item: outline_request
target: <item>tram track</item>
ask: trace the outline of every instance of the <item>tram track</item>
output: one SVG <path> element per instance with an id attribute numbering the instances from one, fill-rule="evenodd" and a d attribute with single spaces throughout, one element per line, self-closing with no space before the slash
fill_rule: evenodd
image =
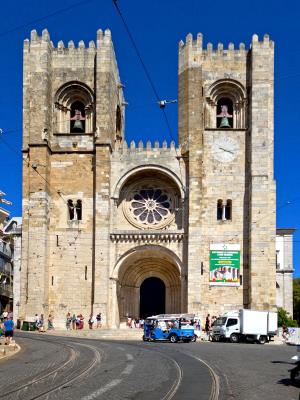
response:
<path id="1" fill-rule="evenodd" d="M 106 348 L 114 347 L 115 342 L 105 341 L 104 348 L 99 348 L 100 342 L 83 341 L 79 342 L 78 338 L 70 340 L 66 343 L 64 337 L 53 337 L 29 336 L 20 336 L 21 338 L 45 342 L 68 350 L 68 358 L 54 368 L 44 370 L 39 374 L 32 377 L 27 382 L 15 387 L 0 394 L 0 399 L 11 400 L 19 399 L 28 400 L 55 398 L 59 399 L 71 398 L 73 388 L 85 381 L 87 392 L 83 391 L 78 398 L 86 399 L 103 398 L 109 399 L 114 398 L 115 393 L 119 393 L 127 387 L 131 388 L 140 375 L 132 373 L 133 370 L 146 366 L 152 371 L 158 361 L 164 359 L 164 365 L 169 366 L 169 372 L 166 376 L 168 384 L 164 386 L 158 383 L 153 386 L 161 389 L 154 395 L 151 386 L 142 391 L 137 391 L 142 397 L 135 398 L 151 399 L 156 398 L 163 400 L 172 400 L 184 398 L 197 399 L 217 400 L 219 393 L 218 377 L 209 365 L 203 360 L 172 345 L 153 346 L 142 343 L 122 343 L 123 347 L 119 347 L 115 350 L 124 351 L 131 348 L 130 354 L 126 353 L 125 368 L 119 370 L 121 363 L 116 362 L 119 356 L 115 355 L 112 359 L 110 358 L 107 366 L 105 362 L 109 353 Z M 201 384 L 198 380 L 198 373 L 205 371 L 207 379 L 207 392 L 203 394 Z M 147 366 L 144 362 L 145 358 L 154 361 Z M 190 375 L 192 370 L 193 378 L 193 385 L 191 385 Z M 155 374 L 151 373 L 152 379 L 156 381 Z M 165 377 L 157 380 L 164 383 Z M 94 386 L 98 379 L 100 386 Z M 90 386 L 88 380 L 95 383 Z M 142 369 L 142 376 L 146 372 Z M 177 349 L 173 356 L 173 350 Z M 91 393 L 87 393 L 90 387 Z M 197 398 L 194 393 L 198 392 Z"/>
<path id="2" fill-rule="evenodd" d="M 78 368 L 74 369 L 64 378 L 62 382 L 56 384 L 52 384 L 50 388 L 30 397 L 26 397 L 25 391 L 27 391 L 35 385 L 53 376 L 56 377 L 58 373 L 64 369 L 68 368 L 70 363 L 75 362 L 80 354 L 72 345 L 64 343 L 57 343 L 61 346 L 68 349 L 70 353 L 70 355 L 66 361 L 55 368 L 47 371 L 48 372 L 43 371 L 42 375 L 37 376 L 32 380 L 13 389 L 0 394 L 0 399 L 9 399 L 13 395 L 19 397 L 23 392 L 22 399 L 30 400 L 34 400 L 42 398 L 61 389 L 69 387 L 72 383 L 88 375 L 91 370 L 96 367 L 96 365 L 101 363 L 101 356 L 104 352 L 101 350 L 97 349 L 93 346 L 77 342 L 73 342 L 75 346 L 80 346 L 88 348 L 93 352 L 94 356 L 91 362 L 77 373 Z M 26 339 L 39 340 L 39 341 L 48 342 L 52 344 L 57 344 L 52 340 L 32 338 L 26 336 Z"/>

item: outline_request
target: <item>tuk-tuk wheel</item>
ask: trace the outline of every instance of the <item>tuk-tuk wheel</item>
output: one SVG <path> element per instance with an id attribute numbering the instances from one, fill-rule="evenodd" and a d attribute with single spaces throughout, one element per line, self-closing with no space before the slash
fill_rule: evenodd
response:
<path id="1" fill-rule="evenodd" d="M 172 334 L 169 338 L 170 342 L 172 343 L 176 343 L 178 340 L 178 338 L 176 334 Z"/>
<path id="2" fill-rule="evenodd" d="M 197 336 L 195 335 L 194 334 L 191 340 L 192 342 L 196 342 L 197 340 Z"/>

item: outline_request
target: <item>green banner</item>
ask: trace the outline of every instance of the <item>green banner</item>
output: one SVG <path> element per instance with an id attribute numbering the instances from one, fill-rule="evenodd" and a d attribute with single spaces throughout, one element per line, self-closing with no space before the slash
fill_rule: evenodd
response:
<path id="1" fill-rule="evenodd" d="M 210 250 L 210 275 L 209 280 L 210 284 L 220 285 L 237 286 L 240 284 L 240 250 Z"/>

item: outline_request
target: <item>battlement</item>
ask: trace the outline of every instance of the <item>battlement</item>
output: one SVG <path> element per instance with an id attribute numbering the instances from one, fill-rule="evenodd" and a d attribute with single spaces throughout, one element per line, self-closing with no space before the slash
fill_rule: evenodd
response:
<path id="1" fill-rule="evenodd" d="M 35 29 L 31 31 L 30 40 L 25 38 L 24 43 L 24 49 L 30 51 L 30 47 L 39 44 L 48 43 L 50 48 L 53 52 L 64 53 L 72 52 L 72 55 L 76 50 L 80 52 L 84 50 L 95 52 L 95 49 L 112 48 L 111 32 L 108 28 L 103 32 L 100 28 L 97 32 L 96 45 L 93 40 L 89 41 L 88 46 L 86 46 L 84 41 L 80 40 L 77 47 L 75 45 L 73 40 L 70 40 L 66 47 L 62 40 L 59 41 L 56 48 L 50 38 L 50 35 L 47 29 L 44 29 L 40 37 Z"/>
<path id="2" fill-rule="evenodd" d="M 180 71 L 184 66 L 195 66 L 204 60 L 208 59 L 224 61 L 239 60 L 245 59 L 249 50 L 256 49 L 274 49 L 274 42 L 269 39 L 269 35 L 265 34 L 262 41 L 259 41 L 258 35 L 254 34 L 248 50 L 242 42 L 239 45 L 236 49 L 234 43 L 230 42 L 226 48 L 223 43 L 219 43 L 215 49 L 212 43 L 208 42 L 206 48 L 203 47 L 203 37 L 202 33 L 198 33 L 195 40 L 190 32 L 186 37 L 185 42 L 181 40 L 179 43 L 179 67 Z"/>
<path id="3" fill-rule="evenodd" d="M 176 148 L 174 141 L 171 141 L 169 145 L 165 139 L 160 147 L 160 141 L 157 140 L 153 143 L 149 140 L 145 143 L 141 140 L 137 143 L 133 140 L 128 144 L 125 139 L 118 149 L 118 152 L 122 154 L 129 154 L 136 153 L 136 154 L 153 152 L 153 154 L 161 153 L 162 152 L 176 155 L 178 150 L 180 154 L 180 147 Z"/>

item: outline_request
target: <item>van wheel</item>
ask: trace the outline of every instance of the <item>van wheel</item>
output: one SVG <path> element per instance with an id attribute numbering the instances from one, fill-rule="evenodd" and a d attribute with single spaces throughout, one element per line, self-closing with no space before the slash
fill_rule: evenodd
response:
<path id="1" fill-rule="evenodd" d="M 178 340 L 178 338 L 176 334 L 172 334 L 169 338 L 170 342 L 172 343 L 176 343 Z"/>
<path id="2" fill-rule="evenodd" d="M 261 344 L 265 344 L 266 342 L 266 337 L 264 336 L 260 336 L 258 340 L 258 343 Z"/>
<path id="3" fill-rule="evenodd" d="M 239 336 L 237 334 L 233 333 L 234 334 L 231 334 L 230 338 L 230 342 L 233 343 L 238 343 L 239 341 Z"/>

